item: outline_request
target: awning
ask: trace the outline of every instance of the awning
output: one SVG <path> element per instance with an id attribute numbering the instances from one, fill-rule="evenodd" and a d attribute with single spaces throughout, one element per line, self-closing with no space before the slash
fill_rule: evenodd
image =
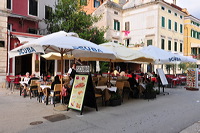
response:
<path id="1" fill-rule="evenodd" d="M 20 44 L 24 44 L 29 42 L 30 41 L 35 40 L 33 39 L 37 39 L 38 38 L 25 37 L 19 36 L 15 36 L 19 39 L 20 43 Z"/>

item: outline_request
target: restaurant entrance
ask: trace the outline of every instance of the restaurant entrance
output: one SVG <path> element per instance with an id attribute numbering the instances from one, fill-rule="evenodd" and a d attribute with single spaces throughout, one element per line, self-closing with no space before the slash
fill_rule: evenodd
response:
<path id="1" fill-rule="evenodd" d="M 26 72 L 29 72 L 31 75 L 32 69 L 32 54 L 28 55 L 27 55 L 16 57 L 15 58 L 15 75 L 21 75 L 19 74 L 24 75 L 25 75 Z"/>

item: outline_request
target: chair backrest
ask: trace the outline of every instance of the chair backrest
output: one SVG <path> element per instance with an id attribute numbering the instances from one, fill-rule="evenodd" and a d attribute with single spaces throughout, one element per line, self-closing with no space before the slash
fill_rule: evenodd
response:
<path id="1" fill-rule="evenodd" d="M 124 87 L 130 88 L 130 84 L 129 81 L 123 81 L 124 83 Z"/>
<path id="2" fill-rule="evenodd" d="M 30 86 L 38 86 L 37 81 L 39 80 L 31 80 L 31 82 Z"/>
<path id="3" fill-rule="evenodd" d="M 55 84 L 54 87 L 54 92 L 62 91 L 61 90 L 62 87 L 61 84 Z"/>
<path id="4" fill-rule="evenodd" d="M 42 88 L 39 86 L 42 84 L 38 83 L 38 92 L 42 92 Z"/>
<path id="5" fill-rule="evenodd" d="M 124 82 L 116 82 L 116 85 L 117 89 L 123 90 L 124 84 Z"/>
<path id="6" fill-rule="evenodd" d="M 99 80 L 97 84 L 97 86 L 103 86 L 107 84 L 107 81 L 103 80 Z"/>

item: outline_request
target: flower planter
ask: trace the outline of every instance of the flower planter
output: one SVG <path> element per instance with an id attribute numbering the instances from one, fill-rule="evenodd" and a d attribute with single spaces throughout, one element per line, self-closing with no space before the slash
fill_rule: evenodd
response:
<path id="1" fill-rule="evenodd" d="M 152 99 L 156 98 L 156 92 L 149 92 L 145 93 L 145 99 Z"/>
<path id="2" fill-rule="evenodd" d="M 121 99 L 117 99 L 113 100 L 110 100 L 110 106 L 114 106 L 121 105 Z"/>

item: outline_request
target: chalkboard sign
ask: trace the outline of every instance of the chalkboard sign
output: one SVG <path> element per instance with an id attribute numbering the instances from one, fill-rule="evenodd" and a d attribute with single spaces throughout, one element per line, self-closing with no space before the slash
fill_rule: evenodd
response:
<path id="1" fill-rule="evenodd" d="M 162 85 L 168 85 L 168 82 L 164 73 L 162 69 L 161 68 L 157 68 L 157 75 L 159 76 L 162 83 Z"/>

